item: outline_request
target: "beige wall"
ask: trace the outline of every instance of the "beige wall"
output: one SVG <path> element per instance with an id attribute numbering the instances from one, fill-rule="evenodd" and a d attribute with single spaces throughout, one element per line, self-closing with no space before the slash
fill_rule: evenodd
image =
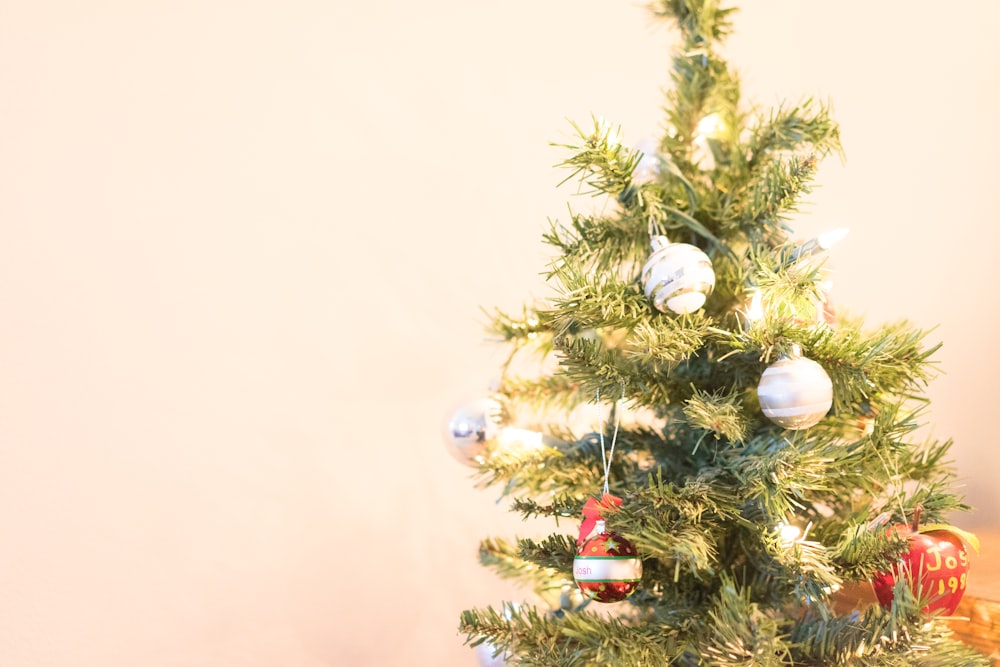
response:
<path id="1" fill-rule="evenodd" d="M 557 152 L 546 145 L 593 111 L 622 124 L 629 142 L 656 134 L 670 32 L 651 25 L 638 3 L 589 0 L 534 2 L 246 2 L 40 0 L 0 5 L 0 665 L 13 667 L 475 665 L 454 631 L 460 609 L 523 596 L 475 564 L 476 541 L 490 533 L 525 532 L 488 493 L 474 491 L 464 469 L 446 455 L 437 432 L 447 408 L 494 377 L 502 355 L 483 343 L 479 306 L 513 306 L 545 292 L 538 277 L 545 251 L 538 240 L 547 216 L 564 217 L 568 189 L 555 191 Z M 747 1 L 730 48 L 751 96 L 765 103 L 812 93 L 833 99 L 850 161 L 828 162 L 801 235 L 845 225 L 853 231 L 834 254 L 837 304 L 876 321 L 906 316 L 937 331 L 943 376 L 931 386 L 935 431 L 958 440 L 955 453 L 972 501 L 981 508 L 966 524 L 986 527 L 1000 508 L 993 416 L 996 411 L 997 163 L 998 5 L 986 3 Z"/>

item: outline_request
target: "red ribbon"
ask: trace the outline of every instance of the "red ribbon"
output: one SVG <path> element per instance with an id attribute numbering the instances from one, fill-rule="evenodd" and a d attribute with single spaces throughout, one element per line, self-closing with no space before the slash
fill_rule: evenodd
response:
<path id="1" fill-rule="evenodd" d="M 600 501 L 592 497 L 588 499 L 583 507 L 583 511 L 584 519 L 581 524 L 577 545 L 581 545 L 595 528 L 597 521 L 603 520 L 603 512 L 614 507 L 620 507 L 622 503 L 622 499 L 610 494 L 604 494 Z"/>

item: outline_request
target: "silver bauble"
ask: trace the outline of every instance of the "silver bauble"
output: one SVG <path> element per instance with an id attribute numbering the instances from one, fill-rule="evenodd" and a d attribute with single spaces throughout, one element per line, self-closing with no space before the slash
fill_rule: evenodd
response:
<path id="1" fill-rule="evenodd" d="M 784 428 L 794 430 L 809 428 L 821 420 L 831 408 L 833 395 L 831 380 L 821 365 L 814 361 L 801 356 L 796 347 L 791 355 L 781 357 L 764 371 L 757 388 L 759 403 L 764 414 L 773 422 Z"/>
<path id="2" fill-rule="evenodd" d="M 658 149 L 657 142 L 649 139 L 643 139 L 634 147 L 643 154 L 636 164 L 631 176 L 632 183 L 637 184 L 641 184 L 654 182 L 658 179 L 660 171 L 660 158 L 658 154 Z"/>
<path id="3" fill-rule="evenodd" d="M 481 397 L 457 408 L 446 423 L 444 437 L 449 453 L 461 463 L 474 467 L 485 463 L 485 457 L 488 451 L 495 443 L 502 426 L 502 407 L 499 401 L 491 397 Z"/>
<path id="4" fill-rule="evenodd" d="M 482 667 L 505 667 L 507 663 L 507 653 L 502 651 L 498 652 L 496 646 L 487 640 L 474 648 L 478 664 Z"/>
<path id="5" fill-rule="evenodd" d="M 642 276 L 646 296 L 651 299 L 655 308 L 663 313 L 669 310 L 678 314 L 688 314 L 700 309 L 715 286 L 715 276 L 710 259 L 702 250 L 693 245 L 682 243 L 672 243 L 664 236 L 654 236 L 651 241 L 653 252 L 643 267 Z"/>

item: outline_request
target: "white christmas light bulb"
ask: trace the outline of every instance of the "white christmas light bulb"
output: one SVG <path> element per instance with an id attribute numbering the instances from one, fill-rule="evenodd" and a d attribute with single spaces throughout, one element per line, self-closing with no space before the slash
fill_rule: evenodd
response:
<path id="1" fill-rule="evenodd" d="M 849 228 L 838 228 L 822 233 L 817 237 L 820 246 L 823 250 L 827 250 L 845 237 L 849 232 Z"/>
<path id="2" fill-rule="evenodd" d="M 748 324 L 753 324 L 762 319 L 764 316 L 761 294 L 759 290 L 755 290 L 745 313 L 745 317 Z"/>
<path id="3" fill-rule="evenodd" d="M 797 526 L 793 524 L 788 524 L 782 523 L 777 525 L 777 531 L 779 539 L 784 546 L 789 546 L 793 544 L 802 537 L 802 530 Z"/>
<path id="4" fill-rule="evenodd" d="M 544 439 L 542 432 L 519 428 L 507 427 L 501 429 L 497 437 L 498 451 L 507 454 L 521 456 L 543 449 Z"/>
<path id="5" fill-rule="evenodd" d="M 621 145 L 623 140 L 622 131 L 620 126 L 613 126 L 603 117 L 597 118 L 598 136 L 604 137 L 606 143 L 609 148 L 613 148 Z"/>
<path id="6" fill-rule="evenodd" d="M 648 139 L 644 139 L 637 144 L 635 148 L 643 154 L 632 173 L 632 179 L 633 183 L 646 183 L 655 181 L 659 173 L 660 166 L 657 151 L 658 147 L 654 141 Z"/>
<path id="7" fill-rule="evenodd" d="M 711 113 L 701 119 L 696 127 L 695 134 L 692 143 L 692 162 L 702 170 L 707 171 L 715 170 L 716 164 L 714 156 L 708 141 L 721 135 L 726 126 L 718 113 Z"/>
<path id="8" fill-rule="evenodd" d="M 775 527 L 775 531 L 781 545 L 787 548 L 797 543 L 804 542 L 807 538 L 808 534 L 812 527 L 811 521 L 804 530 L 795 524 L 780 522 Z"/>
<path id="9" fill-rule="evenodd" d="M 844 238 L 849 232 L 849 228 L 837 228 L 820 234 L 815 238 L 808 241 L 798 246 L 792 253 L 792 260 L 796 260 L 816 254 L 830 249 L 834 245 Z"/>
<path id="10" fill-rule="evenodd" d="M 717 113 L 711 113 L 700 120 L 696 129 L 696 136 L 700 137 L 709 138 L 717 136 L 721 133 L 725 126 L 721 116 Z"/>

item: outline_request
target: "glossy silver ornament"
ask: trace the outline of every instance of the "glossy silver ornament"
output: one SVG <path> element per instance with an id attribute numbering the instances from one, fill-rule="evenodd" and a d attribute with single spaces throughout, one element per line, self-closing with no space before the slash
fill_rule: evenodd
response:
<path id="1" fill-rule="evenodd" d="M 475 467 L 485 463 L 487 453 L 494 445 L 502 427 L 503 409 L 499 401 L 492 397 L 480 397 L 460 406 L 454 411 L 445 424 L 444 433 L 445 442 L 450 454 L 463 464 Z"/>
<path id="2" fill-rule="evenodd" d="M 474 649 L 478 665 L 481 667 L 505 667 L 507 664 L 507 653 L 503 651 L 499 651 L 494 644 L 487 640 Z"/>
<path id="3" fill-rule="evenodd" d="M 810 359 L 801 356 L 801 352 L 796 345 L 791 354 L 782 356 L 765 370 L 759 382 L 757 390 L 759 402 L 763 413 L 773 422 L 787 429 L 796 430 L 808 428 L 819 422 L 830 411 L 833 396 L 831 380 L 821 365 Z"/>
<path id="4" fill-rule="evenodd" d="M 700 249 L 693 245 L 682 243 L 672 243 L 664 236 L 654 236 L 651 240 L 652 253 L 643 267 L 642 276 L 645 293 L 656 309 L 662 312 L 669 310 L 678 314 L 693 313 L 702 307 L 715 286 L 715 277 L 710 258 Z"/>
<path id="5" fill-rule="evenodd" d="M 509 651 L 499 650 L 497 646 L 487 639 L 480 644 L 476 646 L 474 650 L 479 667 L 505 667 L 512 656 Z M 503 619 L 509 623 L 513 617 L 518 612 L 521 605 L 515 602 L 510 602 L 503 605 Z"/>
<path id="6" fill-rule="evenodd" d="M 642 184 L 654 182 L 659 178 L 660 170 L 660 158 L 658 154 L 658 149 L 657 142 L 648 138 L 640 141 L 634 148 L 641 152 L 642 156 L 638 161 L 631 175 L 631 181 L 635 184 Z"/>

